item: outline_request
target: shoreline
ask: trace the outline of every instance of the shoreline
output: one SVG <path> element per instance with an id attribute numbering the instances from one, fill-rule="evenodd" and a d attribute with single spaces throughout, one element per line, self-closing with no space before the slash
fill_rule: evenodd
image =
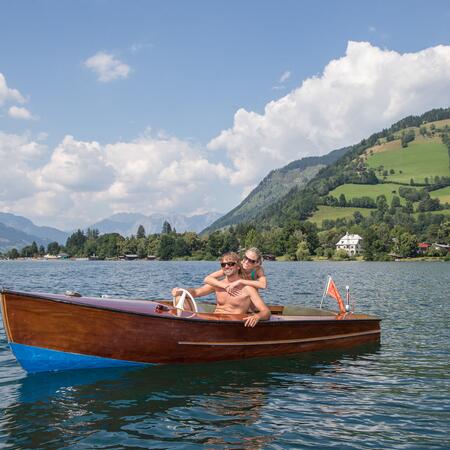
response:
<path id="1" fill-rule="evenodd" d="M 13 259 L 0 258 L 0 262 L 7 261 L 32 261 L 59 262 L 63 261 L 70 262 L 126 262 L 136 261 L 141 262 L 169 262 L 171 261 L 178 262 L 182 261 L 187 262 L 191 262 L 202 261 L 217 262 L 217 259 L 201 259 L 175 258 L 170 260 L 150 259 L 143 258 L 139 259 L 128 260 L 120 258 L 114 258 L 90 260 L 87 258 L 60 258 L 48 259 L 41 257 L 21 257 Z M 330 259 L 322 257 L 312 257 L 307 260 L 295 260 L 281 257 L 275 260 L 268 260 L 264 262 L 269 263 L 276 262 L 274 263 L 295 262 L 299 263 L 306 262 L 353 262 L 357 263 L 374 262 L 439 262 L 449 262 L 450 260 L 444 258 L 446 257 L 434 257 L 420 256 L 422 257 L 410 258 L 400 258 L 382 261 L 375 260 L 373 261 L 366 261 L 361 257 L 350 259 Z"/>

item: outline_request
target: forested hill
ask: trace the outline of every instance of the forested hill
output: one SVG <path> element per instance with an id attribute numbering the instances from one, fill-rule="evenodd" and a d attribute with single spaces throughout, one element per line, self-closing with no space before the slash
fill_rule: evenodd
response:
<path id="1" fill-rule="evenodd" d="M 307 157 L 292 162 L 282 168 L 271 171 L 247 197 L 235 208 L 225 215 L 220 218 L 202 232 L 206 234 L 218 229 L 224 228 L 228 226 L 252 220 L 259 214 L 261 210 L 281 199 L 294 187 L 300 188 L 304 186 L 317 175 L 320 170 L 336 161 L 350 149 L 350 147 L 335 150 L 326 155 L 317 157 Z"/>
<path id="2" fill-rule="evenodd" d="M 293 188 L 287 194 L 261 211 L 256 217 L 254 224 L 264 223 L 266 227 L 283 226 L 291 221 L 308 220 L 324 205 L 337 208 L 347 206 L 361 206 L 361 202 L 336 204 L 336 197 L 330 194 L 340 186 L 358 186 L 362 189 L 364 185 L 372 186 L 390 182 L 399 185 L 413 185 L 418 188 L 422 187 L 429 193 L 449 185 L 450 177 L 449 161 L 450 155 L 450 137 L 449 123 L 445 122 L 450 118 L 450 108 L 434 109 L 419 116 L 409 116 L 353 146 L 337 161 L 322 169 L 306 186 Z M 434 158 L 432 150 L 436 144 L 447 148 L 438 155 L 444 159 L 438 163 L 429 166 L 430 158 Z M 386 163 L 375 166 L 374 161 L 385 162 L 379 157 L 374 157 L 373 152 L 383 154 Z M 395 171 L 394 165 L 398 172 L 393 174 L 389 171 Z M 414 149 L 407 153 L 406 148 Z M 397 151 L 403 148 L 403 153 Z M 402 168 L 402 158 L 405 164 Z M 410 170 L 411 177 L 407 176 Z"/>

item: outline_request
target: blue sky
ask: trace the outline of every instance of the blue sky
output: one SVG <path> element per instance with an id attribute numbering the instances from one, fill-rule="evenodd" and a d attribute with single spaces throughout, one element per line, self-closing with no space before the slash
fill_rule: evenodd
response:
<path id="1" fill-rule="evenodd" d="M 10 186 L 11 171 L 4 175 L 0 191 L 0 210 L 26 215 L 38 223 L 63 227 L 83 226 L 117 211 L 197 213 L 212 210 L 225 212 L 235 206 L 270 170 L 307 155 L 324 153 L 349 144 L 409 114 L 418 114 L 431 107 L 449 106 L 450 96 L 445 74 L 450 40 L 450 2 L 384 1 L 371 2 L 357 1 L 29 1 L 3 1 L 0 6 L 0 74 L 4 77 L 3 98 L 0 84 L 0 162 L 27 178 L 20 192 Z M 346 104 L 360 84 L 361 76 L 375 93 L 364 107 L 364 95 Z M 408 66 L 417 76 L 406 90 L 396 80 L 400 76 L 408 77 Z M 317 137 L 318 131 L 305 125 L 309 122 L 331 127 L 325 136 Z M 361 107 L 367 116 L 363 122 L 348 123 Z M 348 66 L 353 77 L 342 91 L 343 69 Z M 381 93 L 389 91 L 384 103 L 374 108 Z M 123 152 L 136 162 L 134 167 L 119 156 Z M 60 214 L 64 204 L 72 208 L 73 214 Z M 429 67 L 434 77 L 425 72 L 421 79 L 417 74 Z M 345 112 L 336 118 L 329 114 L 337 109 Z M 424 83 L 433 91 L 422 95 Z M 163 171 L 169 183 L 157 178 Z M 203 170 L 210 175 L 201 180 Z M 374 62 L 372 70 L 363 69 Z M 154 184 L 142 180 L 154 178 Z"/>

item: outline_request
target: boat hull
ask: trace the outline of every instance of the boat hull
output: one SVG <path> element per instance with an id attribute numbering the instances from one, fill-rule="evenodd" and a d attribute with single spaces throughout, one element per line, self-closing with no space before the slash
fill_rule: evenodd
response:
<path id="1" fill-rule="evenodd" d="M 57 370 L 90 367 L 104 367 L 117 365 L 191 363 L 285 355 L 309 351 L 347 347 L 380 340 L 380 319 L 367 315 L 327 316 L 272 316 L 271 320 L 258 323 L 254 328 L 245 328 L 241 316 L 183 313 L 180 317 L 170 308 L 161 308 L 157 302 L 95 299 L 73 299 L 55 295 L 31 294 L 7 291 L 2 293 L 2 309 L 7 337 L 18 360 L 27 371 Z"/>

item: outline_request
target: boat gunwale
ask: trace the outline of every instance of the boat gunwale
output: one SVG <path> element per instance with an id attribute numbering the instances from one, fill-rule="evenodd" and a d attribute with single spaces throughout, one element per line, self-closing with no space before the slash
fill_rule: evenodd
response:
<path id="1" fill-rule="evenodd" d="M 214 313 L 194 313 L 189 317 L 185 317 L 173 315 L 169 316 L 158 312 L 145 312 L 129 311 L 104 305 L 94 305 L 73 301 L 66 299 L 64 294 L 56 294 L 33 292 L 16 291 L 4 288 L 0 290 L 0 295 L 9 294 L 31 298 L 37 300 L 43 300 L 93 309 L 110 311 L 118 313 L 169 320 L 180 320 L 194 323 L 203 322 L 201 323 L 228 324 L 240 324 L 243 322 L 242 318 L 234 320 L 220 319 L 208 319 L 200 316 L 202 314 L 206 314 L 210 315 Z M 260 321 L 260 324 L 268 325 L 302 323 L 309 323 L 350 322 L 357 322 L 361 323 L 370 322 L 381 322 L 382 318 L 362 313 L 368 317 L 362 318 L 355 318 L 337 319 L 338 315 L 332 316 L 294 316 L 290 315 L 284 317 L 299 317 L 299 319 L 279 319 L 284 316 L 273 315 L 274 320 L 266 320 Z M 124 301 L 131 300 L 145 303 L 149 302 L 169 308 L 165 305 L 155 300 L 135 299 L 120 299 L 111 298 L 110 300 L 120 300 Z M 103 300 L 98 297 L 86 297 L 82 296 L 77 298 L 96 299 Z M 323 317 L 323 319 L 304 319 L 308 317 Z M 224 314 L 224 316 L 231 316 L 231 314 Z M 57 298 L 47 296 L 58 296 Z"/>

